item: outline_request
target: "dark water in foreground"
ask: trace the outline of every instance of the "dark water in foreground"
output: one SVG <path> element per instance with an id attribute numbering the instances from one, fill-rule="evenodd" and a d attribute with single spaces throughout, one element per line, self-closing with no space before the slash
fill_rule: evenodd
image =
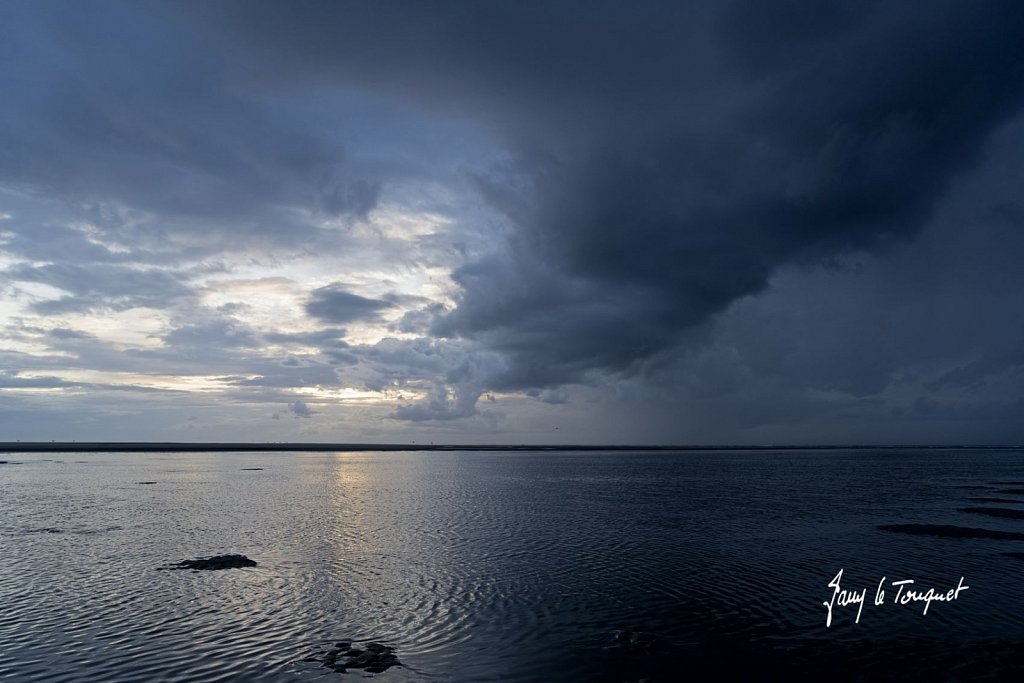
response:
<path id="1" fill-rule="evenodd" d="M 570 453 L 8 454 L 0 458 L 22 463 L 0 465 L 0 677 L 18 681 L 346 681 L 364 674 L 338 674 L 302 659 L 315 645 L 343 638 L 386 642 L 405 665 L 374 676 L 385 681 L 637 681 L 708 680 L 739 673 L 755 680 L 1019 680 L 1024 670 L 1024 560 L 999 553 L 1024 551 L 1024 540 L 939 537 L 882 531 L 879 524 L 928 524 L 1024 533 L 1024 519 L 957 510 L 966 507 L 1024 511 L 1024 451 Z M 881 577 L 948 591 L 963 577 L 968 588 L 954 602 L 891 604 L 897 588 L 887 585 L 885 605 L 872 604 Z M 168 562 L 223 553 L 245 553 L 258 567 L 211 572 L 155 571 Z M 842 587 L 867 591 L 867 603 L 855 625 L 856 606 L 836 607 L 831 627 L 825 628 L 829 583 L 842 568 Z M 614 631 L 643 631 L 645 647 L 627 647 Z"/>

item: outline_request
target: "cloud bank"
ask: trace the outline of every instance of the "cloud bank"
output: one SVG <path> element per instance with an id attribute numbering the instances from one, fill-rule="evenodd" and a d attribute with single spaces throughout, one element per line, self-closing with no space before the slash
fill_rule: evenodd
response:
<path id="1" fill-rule="evenodd" d="M 82 387 L 142 387 L 188 393 L 160 406 L 187 406 L 214 391 L 236 430 L 266 406 L 304 418 L 294 429 L 506 438 L 741 442 L 766 438 L 795 441 L 1020 440 L 1024 435 L 1007 419 L 1019 405 L 1021 330 L 1013 313 L 1020 303 L 1021 208 L 1013 190 L 1020 177 L 1024 10 L 1015 2 L 945 0 L 922 7 L 886 2 L 400 3 L 310 2 L 135 3 L 41 3 L 0 9 L 0 84 L 9 95 L 0 105 L 0 231 L 10 404 L 81 410 Z M 61 399 L 31 392 L 49 376 Z"/>

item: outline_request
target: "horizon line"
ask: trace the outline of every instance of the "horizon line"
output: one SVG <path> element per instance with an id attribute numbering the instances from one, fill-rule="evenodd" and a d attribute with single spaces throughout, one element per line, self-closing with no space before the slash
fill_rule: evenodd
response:
<path id="1" fill-rule="evenodd" d="M 561 451 L 731 451 L 836 450 L 1013 450 L 1024 449 L 1024 445 L 976 444 L 686 444 L 674 444 L 474 444 L 392 443 L 286 442 L 210 442 L 132 441 L 0 441 L 0 453 L 29 452 L 189 452 L 212 451 L 223 452 L 256 451 L 262 452 L 329 451 L 386 452 L 409 451 L 490 451 L 494 452 Z"/>

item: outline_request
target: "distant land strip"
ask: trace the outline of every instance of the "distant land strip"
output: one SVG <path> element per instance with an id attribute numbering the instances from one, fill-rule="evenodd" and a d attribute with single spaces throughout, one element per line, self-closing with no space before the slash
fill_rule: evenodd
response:
<path id="1" fill-rule="evenodd" d="M 762 445 L 606 445 L 584 444 L 513 444 L 495 445 L 491 444 L 375 443 L 293 443 L 183 442 L 0 442 L 0 452 L 13 453 L 47 452 L 241 452 L 354 451 L 359 452 L 432 451 L 557 452 L 580 451 L 753 451 L 874 450 L 1022 450 L 1024 446 L 988 445 L 784 445 L 780 444 Z"/>

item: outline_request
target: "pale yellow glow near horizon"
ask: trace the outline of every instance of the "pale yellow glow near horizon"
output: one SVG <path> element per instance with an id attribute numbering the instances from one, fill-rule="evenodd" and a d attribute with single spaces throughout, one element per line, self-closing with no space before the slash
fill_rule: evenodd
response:
<path id="1" fill-rule="evenodd" d="M 79 369 L 69 369 L 50 372 L 25 372 L 18 376 L 28 379 L 47 376 L 56 377 L 69 382 L 88 384 L 102 384 L 114 386 L 132 387 L 201 393 L 220 392 L 234 387 L 224 381 L 222 375 L 185 375 L 155 374 Z"/>
<path id="2" fill-rule="evenodd" d="M 413 389 L 374 391 L 350 387 L 334 388 L 312 387 L 298 387 L 291 390 L 291 393 L 297 394 L 301 397 L 315 397 L 329 403 L 389 403 L 398 400 L 420 399 L 426 396 L 426 392 Z"/>
<path id="3" fill-rule="evenodd" d="M 67 388 L 63 387 L 0 387 L 0 392 L 33 393 L 60 393 L 65 392 Z"/>
<path id="4" fill-rule="evenodd" d="M 163 345 L 159 336 L 172 328 L 167 313 L 151 308 L 135 308 L 122 311 L 74 312 L 48 316 L 35 313 L 29 308 L 32 303 L 59 298 L 64 295 L 63 291 L 51 286 L 35 283 L 19 283 L 17 289 L 23 293 L 21 297 L 0 299 L 0 319 L 19 321 L 20 335 L 30 337 L 34 340 L 4 338 L 3 343 L 5 349 L 38 355 L 48 355 L 68 357 L 72 354 L 53 349 L 42 334 L 25 330 L 33 328 L 43 330 L 68 329 L 94 336 L 98 341 L 108 343 L 120 348 L 157 348 Z"/>
<path id="5" fill-rule="evenodd" d="M 72 383 L 107 385 L 114 387 L 133 387 L 204 394 L 221 393 L 235 389 L 235 385 L 225 382 L 222 375 L 188 375 L 152 374 L 86 370 L 62 370 L 54 372 L 28 372 L 18 375 L 25 379 L 53 377 Z M 281 391 L 285 396 L 318 404 L 381 404 L 422 399 L 426 397 L 426 392 L 415 388 L 404 387 L 400 389 L 377 391 L 348 387 L 297 387 Z M 35 392 L 76 392 L 76 387 L 6 387 L 4 391 Z M 257 375 L 249 375 L 246 379 L 257 379 Z"/>

